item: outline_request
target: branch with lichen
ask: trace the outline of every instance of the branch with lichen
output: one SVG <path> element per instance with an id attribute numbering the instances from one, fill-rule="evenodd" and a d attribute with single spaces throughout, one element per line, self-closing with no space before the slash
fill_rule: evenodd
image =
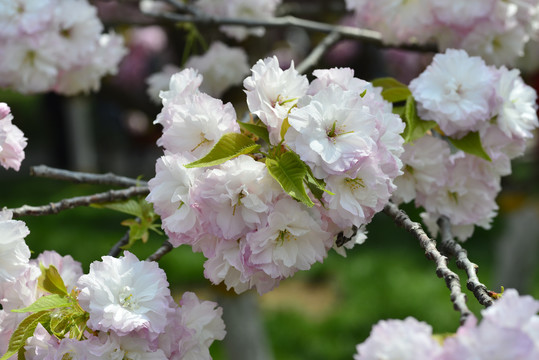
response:
<path id="1" fill-rule="evenodd" d="M 168 253 L 173 249 L 173 245 L 167 240 L 166 239 L 158 250 L 157 250 L 145 260 L 148 261 L 157 261 L 161 259 L 164 255 Z"/>
<path id="2" fill-rule="evenodd" d="M 8 209 L 13 212 L 13 218 L 17 218 L 23 216 L 37 216 L 55 214 L 59 213 L 61 211 L 83 206 L 88 206 L 92 204 L 105 203 L 127 200 L 132 197 L 139 196 L 146 196 L 149 192 L 148 186 L 135 186 L 126 189 L 116 190 L 111 190 L 86 196 L 81 196 L 65 199 L 45 205 L 35 206 L 24 205 L 18 208 Z"/>
<path id="3" fill-rule="evenodd" d="M 492 299 L 486 286 L 479 281 L 477 274 L 478 265 L 472 262 L 468 259 L 467 252 L 459 243 L 455 241 L 450 230 L 451 226 L 448 217 L 443 216 L 438 219 L 438 225 L 440 229 L 441 235 L 440 251 L 449 258 L 455 258 L 457 267 L 465 271 L 468 278 L 467 283 L 467 287 L 474 295 L 480 304 L 486 307 L 491 306 L 493 303 Z"/>
<path id="4" fill-rule="evenodd" d="M 30 175 L 40 177 L 68 181 L 75 183 L 79 183 L 103 185 L 108 185 L 128 187 L 135 186 L 147 186 L 147 181 L 139 180 L 117 175 L 112 173 L 100 174 L 86 173 L 54 168 L 44 165 L 40 165 L 38 166 L 34 166 L 30 168 Z"/>
<path id="5" fill-rule="evenodd" d="M 450 297 L 455 309 L 461 314 L 460 319 L 461 325 L 472 314 L 466 304 L 467 299 L 461 288 L 459 276 L 448 267 L 448 258 L 438 251 L 435 240 L 431 239 L 425 232 L 420 224 L 411 220 L 407 214 L 396 205 L 390 202 L 384 207 L 384 213 L 392 218 L 396 224 L 409 232 L 419 241 L 420 245 L 425 251 L 426 258 L 436 263 L 436 272 L 437 276 L 444 279 L 448 288 L 450 289 Z"/>

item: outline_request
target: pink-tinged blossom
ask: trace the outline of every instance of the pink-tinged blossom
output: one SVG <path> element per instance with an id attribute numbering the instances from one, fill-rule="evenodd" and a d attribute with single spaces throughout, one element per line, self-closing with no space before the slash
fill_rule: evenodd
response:
<path id="1" fill-rule="evenodd" d="M 526 326 L 532 318 L 539 318 L 537 314 L 539 310 L 539 301 L 528 295 L 519 295 L 518 291 L 514 289 L 508 289 L 503 292 L 502 297 L 495 302 L 495 306 L 492 306 L 481 311 L 483 322 L 487 322 L 492 326 L 498 326 L 508 328 L 522 328 Z"/>
<path id="2" fill-rule="evenodd" d="M 257 20 L 266 20 L 274 17 L 275 10 L 282 0 L 231 0 L 227 1 L 215 0 L 198 0 L 196 4 L 206 15 L 230 18 L 237 18 Z M 262 27 L 256 27 L 250 28 L 239 26 L 221 26 L 220 30 L 228 36 L 240 41 L 244 40 L 248 35 L 263 36 L 266 30 Z"/>
<path id="3" fill-rule="evenodd" d="M 174 107 L 174 113 L 168 127 L 164 128 L 162 137 L 156 143 L 171 152 L 181 154 L 191 154 L 197 158 L 201 158 L 206 155 L 221 138 L 224 134 L 231 133 L 239 133 L 240 129 L 236 119 L 236 113 L 231 103 L 223 104 L 221 100 L 212 97 L 204 93 L 199 93 L 191 96 L 185 104 Z"/>
<path id="4" fill-rule="evenodd" d="M 37 300 L 37 298 L 43 294 L 37 290 L 37 281 L 41 273 L 40 268 L 29 262 L 24 269 L 17 277 L 14 281 L 4 281 L 0 283 L 0 303 L 4 310 L 8 311 L 14 309 L 22 308 L 30 305 Z M 17 313 L 21 321 L 24 317 L 20 318 L 21 313 Z"/>
<path id="5" fill-rule="evenodd" d="M 428 213 L 431 220 L 443 215 L 448 217 L 453 226 L 466 226 L 467 230 L 455 235 L 464 241 L 471 234 L 469 230 L 475 225 L 488 229 L 492 220 L 495 216 L 498 208 L 495 198 L 500 190 L 500 177 L 488 161 L 479 158 L 460 151 L 449 157 L 449 162 L 446 166 L 446 181 L 442 183 L 429 194 L 417 193 L 416 204 L 423 206 Z M 429 230 L 436 235 L 437 227 L 430 221 Z"/>
<path id="6" fill-rule="evenodd" d="M 45 268 L 49 268 L 52 265 L 57 269 L 69 293 L 74 288 L 79 278 L 83 275 L 82 266 L 80 262 L 74 260 L 71 255 L 62 256 L 55 251 L 45 251 L 39 255 L 35 260 L 30 260 L 38 267 L 41 263 Z"/>
<path id="7" fill-rule="evenodd" d="M 39 323 L 35 329 L 33 334 L 27 341 L 25 347 L 24 345 L 25 352 L 24 354 L 25 360 L 44 360 L 52 354 L 56 353 L 56 350 L 58 346 L 58 342 L 56 338 L 50 335 L 48 331 Z"/>
<path id="8" fill-rule="evenodd" d="M 247 103 L 250 111 L 259 117 L 264 124 L 268 127 L 272 144 L 278 144 L 281 139 L 280 134 L 282 122 L 288 115 L 291 109 L 297 104 L 298 100 L 306 94 L 309 85 L 306 76 L 300 74 L 295 70 L 293 62 L 288 70 L 282 70 L 276 57 L 260 60 L 251 68 L 252 75 L 246 78 L 243 83 L 247 97 Z"/>
<path id="9" fill-rule="evenodd" d="M 235 240 L 244 236 L 249 232 L 265 225 L 271 204 L 277 196 L 284 193 L 276 181 L 270 176 L 264 163 L 258 162 L 246 155 L 242 155 L 208 171 L 199 178 L 196 184 L 191 190 L 191 201 L 197 208 L 204 222 L 204 228 L 215 236 L 228 240 Z"/>
<path id="10" fill-rule="evenodd" d="M 12 168 L 17 171 L 19 170 L 21 163 L 25 157 L 24 149 L 27 144 L 27 140 L 24 136 L 23 132 L 16 126 L 12 124 L 13 117 L 9 107 L 6 103 L 0 103 L 0 165 L 7 169 Z"/>
<path id="11" fill-rule="evenodd" d="M 86 1 L 74 1 L 68 0 L 20 1 L 0 1 L 0 84 L 23 93 L 54 91 L 65 95 L 98 90 L 102 76 L 116 73 L 119 61 L 124 56 L 126 51 L 121 38 L 113 34 L 102 34 L 103 25 L 97 17 L 97 9 Z"/>
<path id="12" fill-rule="evenodd" d="M 222 42 L 216 41 L 211 44 L 207 51 L 203 55 L 190 57 L 185 64 L 185 68 L 192 68 L 196 69 L 202 74 L 204 81 L 201 86 L 200 90 L 214 97 L 219 97 L 230 87 L 236 85 L 240 85 L 245 77 L 249 72 L 249 67 L 247 55 L 243 48 L 235 47 L 229 47 Z"/>
<path id="13" fill-rule="evenodd" d="M 86 61 L 79 64 L 69 69 L 62 71 L 59 75 L 57 82 L 54 87 L 55 91 L 61 94 L 68 95 L 73 95 L 79 93 L 86 93 L 99 90 L 102 77 L 117 74 L 119 63 L 126 54 L 127 50 L 124 45 L 123 37 L 112 32 L 102 34 L 96 39 L 97 45 L 92 55 L 86 58 Z"/>
<path id="14" fill-rule="evenodd" d="M 234 289 L 235 292 L 239 294 L 249 289 L 254 286 L 245 275 L 245 270 L 242 261 L 240 243 L 236 241 L 221 241 L 216 244 L 214 253 L 204 264 L 204 276 L 216 285 L 222 283 L 226 286 L 227 290 Z M 273 280 L 270 286 L 264 292 L 271 290 L 278 284 L 278 280 Z"/>
<path id="15" fill-rule="evenodd" d="M 497 74 L 478 57 L 471 57 L 463 50 L 448 49 L 444 54 L 437 54 L 425 71 L 410 83 L 410 89 L 418 105 L 418 112 L 423 120 L 435 120 L 444 133 L 450 136 L 461 136 L 470 131 L 476 131 L 484 124 L 489 121 L 497 104 L 496 91 Z"/>
<path id="16" fill-rule="evenodd" d="M 383 42 L 390 44 L 407 43 L 425 43 L 431 38 L 433 30 L 433 21 L 428 0 L 415 0 L 411 1 L 391 0 L 376 1 L 379 12 L 376 22 L 369 24 L 382 33 Z M 383 21 L 378 20 L 383 19 Z"/>
<path id="17" fill-rule="evenodd" d="M 497 93 L 503 100 L 496 111 L 497 115 L 496 120 L 499 127 L 508 137 L 519 138 L 529 138 L 533 137 L 532 131 L 539 126 L 537 114 L 537 103 L 536 105 L 537 96 L 536 91 L 531 87 L 525 84 L 520 76 L 520 72 L 516 69 L 510 70 L 504 67 L 499 68 L 500 77 L 497 88 Z"/>
<path id="18" fill-rule="evenodd" d="M 420 192 L 427 196 L 438 188 L 439 184 L 444 183 L 446 176 L 446 165 L 449 160 L 450 151 L 449 144 L 445 141 L 439 138 L 431 136 L 425 136 L 413 142 L 404 145 L 405 150 L 401 158 L 404 163 L 404 174 L 396 178 L 394 182 L 397 187 L 393 197 L 396 202 L 409 202 L 416 198 L 416 192 Z"/>
<path id="19" fill-rule="evenodd" d="M 317 78 L 310 83 L 307 95 L 314 95 L 323 89 L 327 88 L 332 84 L 338 85 L 340 87 L 344 90 L 350 90 L 360 94 L 367 90 L 373 90 L 372 84 L 364 80 L 354 77 L 354 70 L 350 68 L 332 68 L 330 69 L 317 69 L 313 71 L 313 75 Z"/>
<path id="20" fill-rule="evenodd" d="M 192 95 L 199 93 L 199 88 L 204 78 L 195 69 L 187 68 L 171 76 L 168 85 L 167 90 L 159 93 L 163 106 L 163 108 L 154 123 L 159 123 L 166 129 L 169 127 L 173 120 L 172 119 L 175 113 L 175 105 L 183 105 L 188 102 Z"/>
<path id="21" fill-rule="evenodd" d="M 89 56 L 93 56 L 96 48 L 98 39 L 103 30 L 103 25 L 97 16 L 97 8 L 84 1 L 58 0 L 54 10 L 54 16 L 49 29 L 46 34 L 50 39 L 53 49 L 54 57 L 62 60 L 57 62 L 58 67 L 62 69 L 69 69 L 85 62 Z"/>
<path id="22" fill-rule="evenodd" d="M 394 189 L 392 182 L 385 174 L 380 171 L 378 164 L 374 159 L 367 159 L 361 163 L 360 167 L 353 177 L 349 177 L 345 175 L 335 175 L 329 176 L 325 179 L 327 190 L 331 191 L 334 195 L 324 193 L 323 198 L 328 208 L 327 213 L 331 220 L 342 228 L 362 225 L 371 221 L 374 214 L 382 210 L 389 200 L 391 193 Z"/>
<path id="23" fill-rule="evenodd" d="M 171 77 L 182 70 L 176 66 L 171 64 L 166 64 L 162 70 L 149 76 L 146 80 L 148 86 L 147 93 L 150 98 L 154 103 L 159 104 L 162 102 L 160 96 L 161 92 L 168 90 Z"/>
<path id="24" fill-rule="evenodd" d="M 355 174 L 363 161 L 368 158 L 375 155 L 377 133 L 375 117 L 369 111 L 355 92 L 346 91 L 335 85 L 331 85 L 313 96 L 305 99 L 306 105 L 301 104 L 289 114 L 288 120 L 290 127 L 285 136 L 286 143 L 293 150 L 313 169 L 313 174 L 319 178 L 324 178 L 330 175 L 342 175 L 346 173 Z"/>
<path id="25" fill-rule="evenodd" d="M 525 45 L 529 40 L 529 36 L 523 27 L 518 25 L 511 26 L 501 25 L 491 22 L 483 22 L 476 26 L 462 41 L 458 46 L 469 52 L 469 54 L 481 57 L 486 63 L 498 66 L 505 64 L 514 64 L 518 58 L 524 55 L 524 49 Z"/>
<path id="26" fill-rule="evenodd" d="M 54 9 L 56 5 L 56 0 L 0 0 L 0 37 L 14 37 L 22 35 L 30 35 L 44 30 L 48 25 L 52 18 Z"/>
<path id="27" fill-rule="evenodd" d="M 2 288 L 6 282 L 14 282 L 28 267 L 30 255 L 30 251 L 24 239 L 29 234 L 29 230 L 23 221 L 12 220 L 12 213 L 6 209 L 0 212 L 0 301 L 2 298 Z"/>
<path id="28" fill-rule="evenodd" d="M 123 257 L 117 258 L 109 256 L 103 256 L 101 261 L 94 261 L 90 266 L 89 274 L 81 276 L 78 282 L 78 286 L 80 290 L 79 301 L 82 308 L 89 312 L 88 326 L 93 330 L 112 331 L 122 336 L 135 332 L 143 334 L 151 340 L 166 329 L 167 317 L 172 310 L 170 306 L 170 292 L 164 271 L 154 262 L 139 261 L 132 253 L 125 252 Z"/>
<path id="29" fill-rule="evenodd" d="M 179 350 L 174 359 L 195 360 L 212 360 L 208 349 L 214 340 L 221 340 L 226 336 L 225 325 L 222 319 L 223 308 L 217 307 L 216 302 L 206 301 L 200 301 L 194 293 L 190 292 L 185 292 L 180 301 L 180 307 L 177 313 L 180 320 L 181 325 L 186 329 L 188 333 L 178 341 L 179 346 Z"/>
<path id="30" fill-rule="evenodd" d="M 470 131 L 476 131 L 490 119 L 497 103 L 496 92 L 497 75 L 495 71 L 487 66 L 480 57 L 469 57 L 465 51 L 450 49 L 443 54 L 438 54 L 434 57 L 433 61 L 422 74 L 411 82 L 409 87 L 418 105 L 418 113 L 422 119 L 435 121 L 446 135 L 459 137 Z"/>
<path id="31" fill-rule="evenodd" d="M 101 332 L 96 336 L 91 336 L 87 339 L 83 340 L 64 338 L 60 341 L 59 346 L 47 357 L 43 360 L 59 360 L 67 358 L 77 360 L 121 359 L 154 360 L 166 360 L 167 358 L 161 349 L 153 349 L 152 344 L 146 339 L 135 336 L 129 334 L 121 336 L 113 332 Z"/>
<path id="32" fill-rule="evenodd" d="M 267 226 L 259 228 L 256 232 L 247 233 L 245 242 L 246 248 L 242 249 L 243 254 L 248 256 L 248 264 L 256 269 L 261 270 L 272 278 L 278 278 L 289 277 L 299 270 L 308 270 L 316 262 L 322 262 L 333 242 L 333 235 L 325 231 L 320 225 L 321 221 L 320 214 L 314 207 L 309 209 L 291 198 L 283 198 L 276 203 L 268 218 Z"/>
<path id="33" fill-rule="evenodd" d="M 354 357 L 354 360 L 376 360 L 380 359 L 389 360 L 427 360 L 438 359 L 437 356 L 441 353 L 442 349 L 438 342 L 432 338 L 432 326 L 409 317 L 403 320 L 384 320 L 377 323 L 372 329 L 370 336 L 362 343 L 357 346 L 357 353 Z"/>
<path id="34" fill-rule="evenodd" d="M 466 29 L 475 25 L 479 21 L 486 19 L 491 15 L 495 8 L 497 0 L 474 0 L 476 1 L 458 0 L 449 1 L 441 0 L 431 0 L 432 13 L 440 23 L 451 28 Z"/>
<path id="35" fill-rule="evenodd" d="M 52 88 L 56 81 L 58 74 L 57 62 L 50 39 L 44 36 L 36 36 L 31 38 L 25 37 L 14 39 L 8 39 L 2 46 L 0 53 L 0 75 L 2 78 L 1 82 L 3 86 L 12 86 L 14 90 L 23 93 L 28 93 L 45 92 Z"/>
<path id="36" fill-rule="evenodd" d="M 204 230 L 198 217 L 199 213 L 191 200 L 190 189 L 205 170 L 198 168 L 185 168 L 185 164 L 194 161 L 194 157 L 184 157 L 178 154 L 166 153 L 164 157 L 159 158 L 156 164 L 156 176 L 149 181 L 150 193 L 146 200 L 153 203 L 156 213 L 161 216 L 162 226 L 172 245 L 176 247 L 186 243 L 192 246 L 194 251 L 202 251 L 207 256 L 212 256 L 216 240 Z"/>
<path id="37" fill-rule="evenodd" d="M 535 360 L 539 354 L 530 336 L 520 329 L 495 326 L 483 321 L 476 327 L 477 320 L 472 315 L 463 326 L 459 328 L 455 336 L 450 337 L 445 340 L 443 348 L 443 352 L 437 360 L 484 359 L 501 359 L 524 360 Z"/>

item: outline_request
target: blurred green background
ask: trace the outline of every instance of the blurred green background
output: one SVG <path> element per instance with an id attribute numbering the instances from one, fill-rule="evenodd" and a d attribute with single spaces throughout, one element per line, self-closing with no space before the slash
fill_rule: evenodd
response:
<path id="1" fill-rule="evenodd" d="M 458 325 L 459 314 L 453 310 L 444 281 L 435 277 L 435 264 L 426 259 L 416 240 L 400 229 L 385 214 L 378 214 L 368 228 L 368 240 L 355 248 L 344 258 L 332 251 L 323 264 L 317 264 L 309 271 L 300 273 L 284 282 L 275 290 L 258 298 L 264 327 L 268 334 L 270 346 L 276 359 L 351 359 L 356 345 L 367 337 L 372 326 L 381 319 L 415 317 L 432 325 L 435 333 L 454 332 Z M 69 254 L 82 263 L 86 272 L 91 262 L 100 259 L 124 234 L 126 228 L 119 224 L 126 216 L 107 209 L 77 208 L 54 215 L 23 218 L 32 233 L 26 239 L 35 256 L 44 250 L 53 249 L 64 255 Z M 0 195 L 2 206 L 17 207 L 23 204 L 44 204 L 64 198 L 104 191 L 106 187 L 83 185 L 75 185 L 53 180 L 25 177 L 14 182 L 0 177 Z M 202 299 L 217 300 L 226 296 L 221 288 L 213 287 L 203 276 L 203 257 L 182 246 L 163 257 L 159 264 L 167 273 L 174 294 L 179 298 L 184 291 L 195 291 Z M 479 279 L 495 291 L 500 290 L 492 282 L 492 270 L 496 265 L 493 261 L 496 236 L 503 230 L 503 216 L 499 216 L 491 231 L 477 230 L 474 237 L 465 244 L 471 260 L 480 266 Z M 137 243 L 131 250 L 140 258 L 145 258 L 159 247 L 164 238 L 152 233 L 147 244 Z M 213 359 L 225 359 L 223 345 L 217 341 L 212 347 Z M 469 306 L 478 315 L 481 308 L 469 292 Z M 539 283 L 536 276 L 531 293 L 539 298 Z M 407 207 L 407 211 L 414 217 L 418 215 L 415 209 Z M 465 276 L 461 271 L 457 271 L 461 277 Z"/>

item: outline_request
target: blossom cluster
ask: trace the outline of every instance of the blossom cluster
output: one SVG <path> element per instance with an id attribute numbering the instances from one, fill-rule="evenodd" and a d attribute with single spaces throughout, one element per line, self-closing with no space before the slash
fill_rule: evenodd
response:
<path id="1" fill-rule="evenodd" d="M 214 97 L 220 97 L 229 87 L 241 84 L 242 80 L 249 72 L 249 67 L 246 53 L 243 48 L 235 47 L 230 47 L 221 42 L 217 41 L 212 43 L 206 52 L 200 56 L 191 56 L 186 62 L 184 67 L 196 69 L 206 80 L 201 84 L 200 90 Z M 162 102 L 159 96 L 160 91 L 168 90 L 170 77 L 182 69 L 172 64 L 167 64 L 161 72 L 153 74 L 147 79 L 148 86 L 148 93 L 151 99 L 158 103 Z"/>
<path id="2" fill-rule="evenodd" d="M 24 149 L 27 144 L 27 139 L 25 138 L 23 133 L 16 125 L 12 124 L 13 116 L 9 107 L 6 103 L 0 103 L 0 165 L 7 169 L 11 168 L 17 171 L 19 170 L 21 163 L 25 156 Z"/>
<path id="3" fill-rule="evenodd" d="M 86 0 L 75 1 L 67 0 L 1 0 L 0 5 L 0 86 L 11 88 L 22 93 L 30 93 L 52 91 L 67 95 L 98 90 L 102 76 L 116 73 L 119 62 L 126 52 L 121 37 L 113 33 L 103 33 L 103 25 L 97 16 L 97 9 Z"/>
<path id="4" fill-rule="evenodd" d="M 161 217 L 163 228 L 175 247 L 185 243 L 206 256 L 205 276 L 215 284 L 222 283 L 239 293 L 253 287 L 261 294 L 275 287 L 280 281 L 323 260 L 338 234 L 353 236 L 353 230 L 369 222 L 376 212 L 381 211 L 395 189 L 393 179 L 400 174 L 404 124 L 399 117 L 391 112 L 392 107 L 370 83 L 354 77 L 351 69 L 314 70 L 315 81 L 310 82 L 292 66 L 285 70 L 281 69 L 277 57 L 257 61 L 251 70 L 252 74 L 244 80 L 248 108 L 258 119 L 267 135 L 265 149 L 267 157 L 240 155 L 216 165 L 204 167 L 185 167 L 190 163 L 205 157 L 223 136 L 233 134 L 241 135 L 234 107 L 199 91 L 203 77 L 191 68 L 172 75 L 168 91 L 161 92 L 163 107 L 155 122 L 163 125 L 163 136 L 157 141 L 166 154 L 157 160 L 155 177 L 149 181 L 150 193 L 147 198 Z M 323 193 L 316 196 L 313 189 L 303 189 L 303 180 L 299 179 L 299 189 L 285 191 L 276 172 L 286 178 L 299 169 L 326 186 Z M 364 233 L 360 229 L 348 246 L 365 239 Z M 303 201 L 296 201 L 302 189 L 307 192 Z M 287 168 L 288 161 L 295 165 Z"/>
<path id="5" fill-rule="evenodd" d="M 473 55 L 479 55 L 489 63 L 497 65 L 514 64 L 518 57 L 524 55 L 524 47 L 528 41 L 537 39 L 539 27 L 539 4 L 535 1 L 527 1 L 511 0 L 507 1 L 489 0 L 472 1 L 462 0 L 447 1 L 443 0 L 424 0 L 404 1 L 382 0 L 346 0 L 347 8 L 354 11 L 357 26 L 366 27 L 382 32 L 384 42 L 391 44 L 413 43 L 420 44 L 435 42 L 442 51 L 449 48 L 463 48 Z"/>
<path id="6" fill-rule="evenodd" d="M 101 261 L 92 262 L 88 275 L 83 273 L 81 264 L 68 255 L 62 256 L 53 251 L 45 251 L 35 259 L 30 259 L 30 251 L 24 240 L 29 231 L 23 221 L 12 220 L 11 212 L 5 210 L 0 213 L 0 305 L 0 355 L 7 352 L 10 338 L 21 323 L 29 314 L 11 311 L 29 306 L 39 299 L 50 294 L 39 284 L 44 275 L 42 270 L 55 266 L 67 290 L 76 296 L 77 304 L 86 314 L 83 332 L 76 337 L 59 329 L 63 325 L 76 323 L 80 317 L 68 318 L 75 310 L 62 311 L 63 307 L 54 310 L 51 319 L 60 318 L 48 332 L 40 323 L 24 347 L 26 359 L 101 359 L 105 358 L 154 359 L 211 359 L 208 348 L 215 339 L 222 340 L 225 334 L 221 308 L 217 308 L 214 302 L 199 300 L 194 293 L 184 292 L 179 307 L 172 298 L 164 271 L 154 262 L 139 261 L 134 255 L 126 251 L 122 257 L 103 256 Z"/>
<path id="7" fill-rule="evenodd" d="M 472 235 L 474 224 L 488 229 L 498 208 L 495 199 L 501 188 L 500 178 L 511 173 L 511 159 L 523 154 L 527 142 L 533 135 L 533 130 L 539 126 L 536 110 L 536 91 L 524 83 L 518 70 L 489 66 L 479 57 L 471 57 L 463 50 L 448 49 L 444 54 L 437 54 L 426 70 L 410 83 L 409 87 L 417 104 L 418 115 L 423 119 L 434 121 L 439 129 L 411 143 L 406 144 L 402 160 L 404 164 L 404 175 L 396 179 L 397 189 L 394 200 L 407 202 L 414 199 L 417 206 L 423 207 L 427 212 L 421 216 L 432 231 L 436 234 L 436 219 L 443 214 L 451 220 L 454 234 L 463 240 Z M 474 135 L 477 140 L 476 146 L 486 152 L 484 158 L 455 149 L 448 141 L 448 136 L 454 142 L 470 140 Z"/>
<path id="8" fill-rule="evenodd" d="M 477 319 L 473 315 L 457 330 L 456 334 L 446 337 L 442 344 L 432 336 L 432 329 L 430 325 L 410 317 L 403 320 L 391 320 L 381 321 L 374 326 L 369 337 L 366 341 L 358 345 L 355 360 L 372 360 L 376 359 L 397 360 L 449 360 L 472 359 L 509 359 L 530 360 L 539 358 L 539 317 L 537 313 L 539 309 L 539 302 L 530 296 L 520 296 L 516 290 L 508 288 L 494 305 L 482 311 L 482 319 L 479 325 Z"/>

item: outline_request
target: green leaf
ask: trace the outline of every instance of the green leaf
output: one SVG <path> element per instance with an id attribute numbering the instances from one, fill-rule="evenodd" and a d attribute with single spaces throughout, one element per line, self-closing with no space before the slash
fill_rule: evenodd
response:
<path id="1" fill-rule="evenodd" d="M 421 119 L 417 114 L 416 108 L 416 104 L 414 99 L 411 95 L 407 98 L 402 117 L 406 124 L 406 127 L 402 135 L 406 143 L 412 142 L 422 137 L 428 131 L 436 126 L 436 122 L 432 121 L 426 121 Z"/>
<path id="2" fill-rule="evenodd" d="M 229 133 L 222 136 L 221 138 L 214 146 L 207 155 L 200 159 L 184 166 L 187 168 L 202 167 L 206 167 L 218 165 L 238 156 L 254 152 L 261 147 L 245 135 L 237 133 Z"/>
<path id="3" fill-rule="evenodd" d="M 407 100 L 407 98 L 412 95 L 411 94 L 410 90 L 408 88 L 396 87 L 394 88 L 384 89 L 381 94 L 383 98 L 387 101 L 392 103 L 399 102 Z"/>
<path id="4" fill-rule="evenodd" d="M 64 296 L 68 295 L 66 287 L 63 281 L 56 268 L 52 264 L 47 268 L 44 267 L 43 264 L 40 264 L 42 275 L 38 279 L 38 287 L 42 289 L 47 292 Z"/>
<path id="5" fill-rule="evenodd" d="M 404 116 L 405 106 L 393 106 L 392 112 L 402 117 Z"/>
<path id="6" fill-rule="evenodd" d="M 304 186 L 303 181 L 308 172 L 305 163 L 300 159 L 298 155 L 293 152 L 286 152 L 276 159 L 266 158 L 266 164 L 268 171 L 277 181 L 288 194 L 295 199 L 312 208 L 314 204 L 307 194 Z"/>
<path id="7" fill-rule="evenodd" d="M 262 126 L 254 124 L 241 122 L 238 122 L 239 126 L 243 129 L 255 135 L 263 140 L 267 143 L 269 144 L 270 142 L 269 137 L 269 133 L 266 126 Z"/>
<path id="8" fill-rule="evenodd" d="M 457 148 L 465 152 L 479 157 L 487 161 L 491 161 L 491 159 L 484 149 L 481 143 L 480 136 L 478 132 L 471 132 L 467 134 L 467 135 L 460 139 L 455 139 L 449 138 L 450 142 Z"/>
<path id="9" fill-rule="evenodd" d="M 390 77 L 385 77 L 381 78 L 378 78 L 371 81 L 372 85 L 375 87 L 382 87 L 383 89 L 396 88 L 407 88 L 407 86 L 394 78 Z"/>
<path id="10" fill-rule="evenodd" d="M 92 204 L 92 207 L 109 209 L 138 217 L 143 217 L 141 206 L 138 200 L 132 199 L 128 200 L 123 202 L 119 202 L 100 204 Z"/>
<path id="11" fill-rule="evenodd" d="M 34 303 L 27 307 L 19 309 L 12 310 L 12 312 L 20 313 L 31 312 L 38 312 L 52 309 L 65 307 L 73 305 L 73 303 L 71 299 L 67 297 L 56 294 L 51 294 L 53 295 L 44 296 L 37 299 Z"/>
<path id="12" fill-rule="evenodd" d="M 5 360 L 17 353 L 19 349 L 23 348 L 25 344 L 27 339 L 32 336 L 36 328 L 39 323 L 48 322 L 50 318 L 50 313 L 46 311 L 42 311 L 31 314 L 27 317 L 18 325 L 16 329 L 13 333 L 10 339 L 7 352 L 0 359 L 1 360 Z"/>
<path id="13" fill-rule="evenodd" d="M 305 168 L 306 167 L 308 171 L 306 176 L 305 176 L 304 180 L 308 187 L 316 198 L 321 201 L 324 191 L 325 192 L 331 195 L 336 195 L 332 192 L 331 192 L 325 188 L 325 182 L 322 180 L 316 178 L 312 173 L 311 169 L 305 164 Z"/>
<path id="14" fill-rule="evenodd" d="M 375 87 L 382 87 L 382 95 L 385 100 L 393 103 L 398 102 L 404 101 L 412 94 L 406 85 L 393 78 L 388 77 L 374 79 L 371 83 Z"/>
<path id="15" fill-rule="evenodd" d="M 284 139 L 285 135 L 287 132 L 290 126 L 288 119 L 288 117 L 287 117 L 283 120 L 280 131 L 280 135 L 281 139 Z"/>

